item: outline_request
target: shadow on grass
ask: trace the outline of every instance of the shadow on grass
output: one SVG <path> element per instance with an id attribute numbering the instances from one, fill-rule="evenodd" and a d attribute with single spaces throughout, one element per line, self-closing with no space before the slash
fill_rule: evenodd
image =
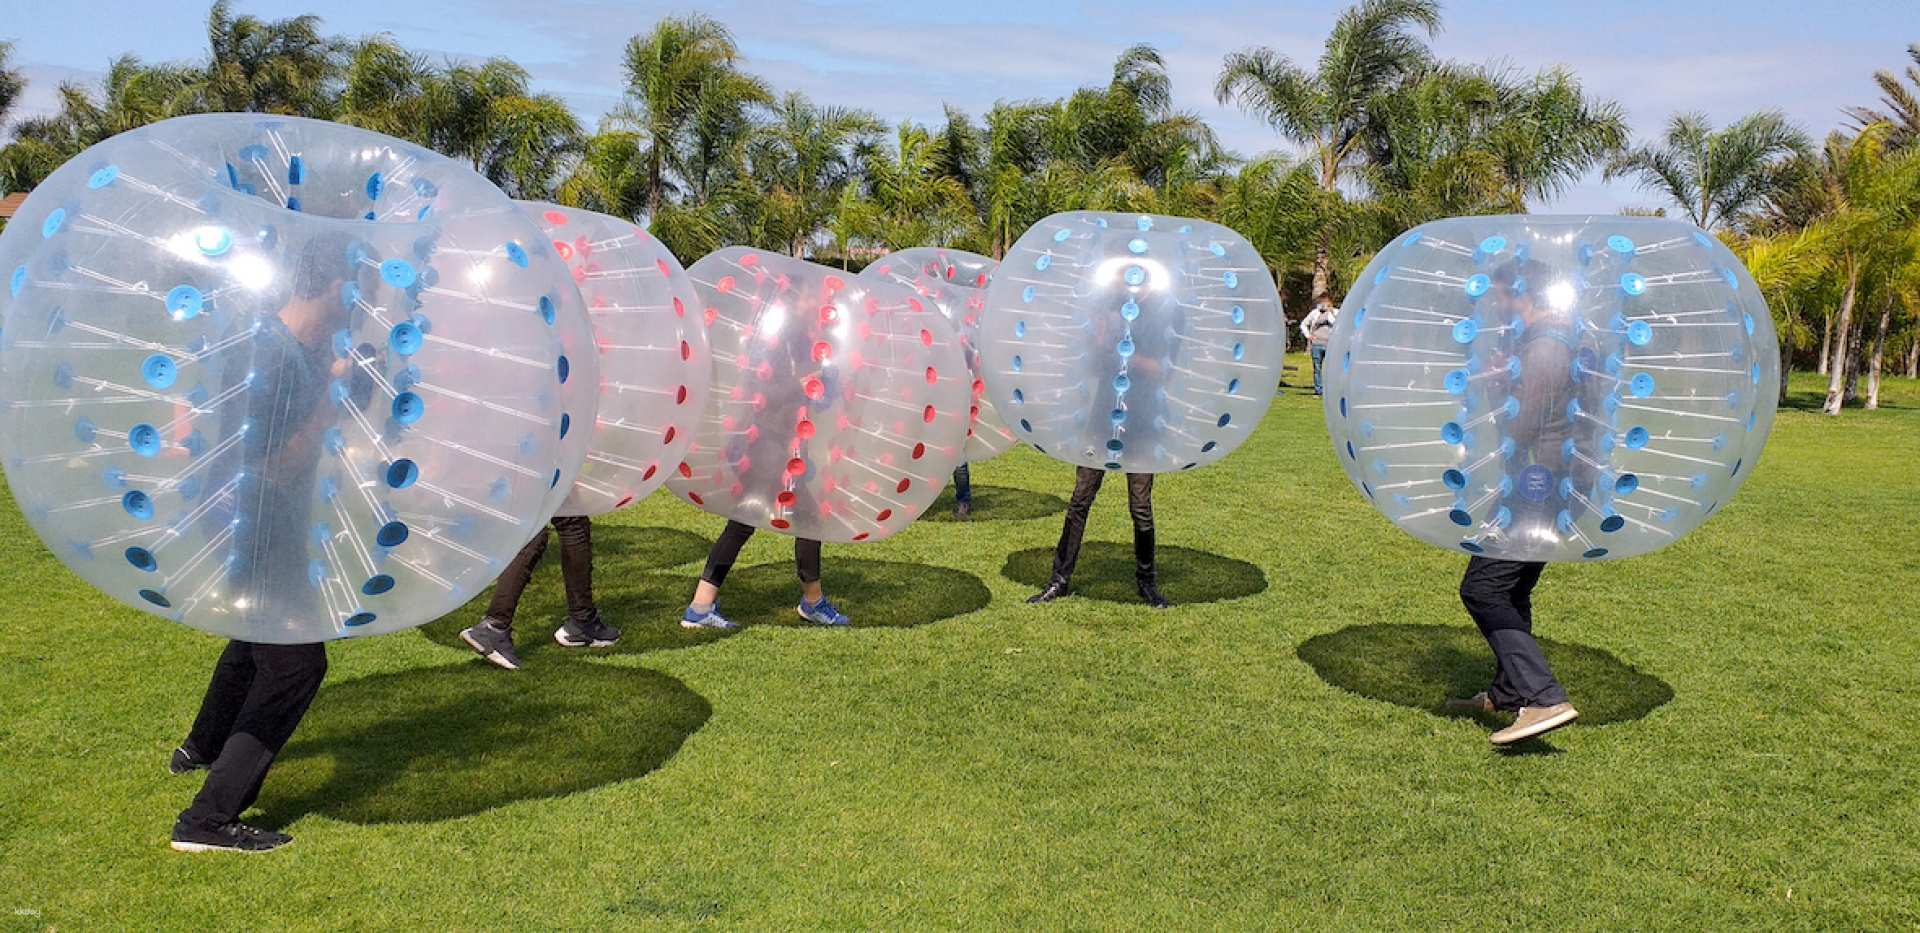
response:
<path id="1" fill-rule="evenodd" d="M 1443 716 L 1471 718 L 1489 725 L 1505 723 L 1492 717 L 1450 713 L 1443 708 L 1446 698 L 1470 696 L 1486 688 L 1492 672 L 1491 654 L 1476 629 L 1458 626 L 1379 624 L 1350 627 L 1306 640 L 1296 652 L 1326 683 L 1361 696 Z M 1559 680 L 1566 686 L 1580 714 L 1578 724 L 1602 725 L 1639 719 L 1674 698 L 1673 688 L 1662 680 L 1634 669 L 1610 653 L 1595 648 L 1542 639 L 1541 644 Z M 1522 745 L 1516 752 L 1550 752 L 1550 747 Z"/>
<path id="2" fill-rule="evenodd" d="M 267 784 L 260 804 L 268 825 L 283 826 L 310 812 L 360 824 L 435 821 L 461 817 L 519 801 L 562 796 L 645 775 L 663 765 L 712 714 L 709 703 L 678 680 L 655 671 L 596 664 L 536 665 L 515 673 L 496 670 L 475 659 L 472 663 L 406 671 L 348 681 L 324 689 Z"/>
<path id="3" fill-rule="evenodd" d="M 1267 588 L 1268 582 L 1260 568 L 1252 563 L 1190 548 L 1161 545 L 1155 550 L 1159 588 L 1176 606 L 1236 599 L 1258 594 Z M 1139 603 L 1135 579 L 1135 564 L 1131 545 L 1102 541 L 1085 542 L 1072 581 L 1074 597 L 1116 602 Z M 1039 589 L 1049 581 L 1054 551 L 1049 547 L 1013 552 L 1007 559 L 1001 571 L 1006 578 Z"/>
<path id="4" fill-rule="evenodd" d="M 649 572 L 705 559 L 710 541 L 693 533 L 668 528 L 633 528 L 607 525 L 594 528 L 595 597 L 604 621 L 623 631 L 616 646 L 588 651 L 560 648 L 551 638 L 566 612 L 557 541 L 551 543 L 521 601 L 516 616 L 516 651 L 529 665 L 558 654 L 589 656 L 632 654 L 699 646 L 727 637 L 727 633 L 684 630 L 678 624 L 698 575 Z M 470 651 L 457 634 L 483 617 L 492 593 L 490 588 L 458 610 L 418 630 L 435 643 L 464 652 Z"/>
<path id="5" fill-rule="evenodd" d="M 1015 488 L 974 484 L 971 522 L 1033 520 L 1059 514 L 1065 511 L 1066 501 L 1057 496 Z M 941 522 L 954 522 L 954 490 L 950 485 L 923 515 L 920 521 Z"/>
<path id="6" fill-rule="evenodd" d="M 976 576 L 952 568 L 901 562 L 839 558 L 829 550 L 823 562 L 823 581 L 828 598 L 852 619 L 853 628 L 905 628 L 930 624 L 987 607 L 992 593 Z M 790 560 L 736 569 L 727 578 L 719 601 L 726 617 L 742 624 L 806 625 L 795 612 L 800 599 L 799 583 Z"/>

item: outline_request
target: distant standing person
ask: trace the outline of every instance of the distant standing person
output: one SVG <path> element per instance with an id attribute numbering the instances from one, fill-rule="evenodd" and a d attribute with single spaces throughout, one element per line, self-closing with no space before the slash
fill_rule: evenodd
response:
<path id="1" fill-rule="evenodd" d="M 1330 297 L 1322 296 L 1311 312 L 1303 320 L 1299 329 L 1308 342 L 1313 372 L 1313 392 L 1315 396 L 1323 395 L 1323 368 L 1329 342 L 1339 315 L 1339 308 L 1331 303 Z"/>

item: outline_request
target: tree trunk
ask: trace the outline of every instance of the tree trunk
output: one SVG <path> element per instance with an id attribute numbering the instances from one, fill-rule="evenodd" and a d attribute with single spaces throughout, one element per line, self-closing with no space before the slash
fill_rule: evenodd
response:
<path id="1" fill-rule="evenodd" d="M 1828 375 L 1829 369 L 1829 362 L 1834 321 L 1834 316 L 1830 311 L 1825 319 L 1821 349 L 1817 367 L 1817 375 Z"/>
<path id="2" fill-rule="evenodd" d="M 1885 347 L 1890 324 L 1893 301 L 1890 294 L 1883 301 L 1882 313 L 1879 319 L 1869 364 L 1867 398 L 1865 406 L 1867 410 L 1877 410 Z"/>
<path id="3" fill-rule="evenodd" d="M 1906 375 L 1908 379 L 1920 378 L 1920 330 L 1913 334 L 1909 347 L 1906 369 Z"/>
<path id="4" fill-rule="evenodd" d="M 1846 287 L 1835 327 L 1839 331 L 1840 338 L 1833 349 L 1834 356 L 1830 364 L 1830 378 L 1826 401 L 1823 406 L 1823 412 L 1829 416 L 1839 414 L 1843 404 L 1849 340 L 1847 336 L 1850 330 L 1853 307 L 1857 290 L 1857 273 L 1849 256 Z"/>
<path id="5" fill-rule="evenodd" d="M 1858 386 L 1865 341 L 1866 328 L 1864 321 L 1854 329 L 1849 345 L 1848 358 L 1846 362 L 1846 377 L 1842 402 L 1843 406 L 1859 400 Z"/>
<path id="6" fill-rule="evenodd" d="M 1322 227 L 1316 240 L 1312 271 L 1310 307 L 1317 307 L 1323 299 L 1331 301 L 1331 239 L 1332 231 L 1328 225 Z M 1338 167 L 1337 158 L 1330 143 L 1324 143 L 1323 149 L 1320 186 L 1330 203 L 1338 196 Z"/>

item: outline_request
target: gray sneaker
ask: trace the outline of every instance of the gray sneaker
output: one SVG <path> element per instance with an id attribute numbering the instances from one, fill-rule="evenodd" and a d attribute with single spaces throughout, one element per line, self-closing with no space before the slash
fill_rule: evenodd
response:
<path id="1" fill-rule="evenodd" d="M 579 624 L 570 619 L 554 631 L 554 640 L 563 647 L 576 648 L 588 647 L 599 648 L 613 646 L 621 636 L 621 631 L 597 619 L 584 624 Z"/>
<path id="2" fill-rule="evenodd" d="M 520 662 L 514 650 L 511 626 L 488 618 L 478 624 L 460 632 L 460 637 L 472 650 L 491 663 L 508 670 L 520 670 Z"/>
<path id="3" fill-rule="evenodd" d="M 704 613 L 689 607 L 684 613 L 680 624 L 684 629 L 729 632 L 738 630 L 740 626 L 720 615 L 717 605 Z"/>

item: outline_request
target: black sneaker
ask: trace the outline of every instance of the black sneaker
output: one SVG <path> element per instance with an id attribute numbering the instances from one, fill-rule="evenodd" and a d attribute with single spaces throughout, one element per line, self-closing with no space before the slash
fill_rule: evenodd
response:
<path id="1" fill-rule="evenodd" d="M 970 521 L 972 509 L 970 503 L 960 503 L 955 506 L 954 513 L 955 520 L 963 522 Z"/>
<path id="2" fill-rule="evenodd" d="M 1152 582 L 1140 582 L 1137 586 L 1140 597 L 1150 606 L 1157 609 L 1165 609 L 1170 607 L 1171 603 L 1158 589 L 1156 584 Z"/>
<path id="3" fill-rule="evenodd" d="M 193 853 L 208 852 L 232 852 L 255 854 L 271 851 L 291 843 L 294 837 L 283 833 L 257 828 L 235 821 L 211 830 L 194 827 L 177 821 L 171 836 L 171 848 L 176 851 Z"/>
<path id="4" fill-rule="evenodd" d="M 489 619 L 460 632 L 460 637 L 469 647 L 486 660 L 504 669 L 519 670 L 520 662 L 514 650 L 511 626 Z"/>
<path id="5" fill-rule="evenodd" d="M 168 767 L 171 774 L 176 775 L 184 774 L 192 771 L 209 769 L 212 763 L 202 759 L 192 750 L 183 744 L 175 749 L 171 756 Z"/>
<path id="6" fill-rule="evenodd" d="M 588 647 L 599 648 L 612 646 L 620 639 L 621 631 L 597 619 L 584 624 L 578 624 L 570 619 L 554 631 L 555 641 L 563 647 L 576 648 Z"/>

